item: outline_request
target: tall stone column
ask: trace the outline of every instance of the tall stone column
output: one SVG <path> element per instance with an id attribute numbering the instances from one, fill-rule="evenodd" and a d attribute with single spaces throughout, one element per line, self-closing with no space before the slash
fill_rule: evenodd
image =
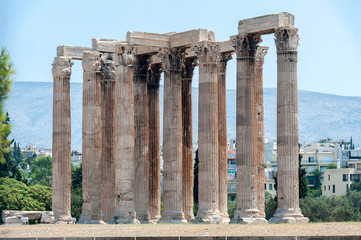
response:
<path id="1" fill-rule="evenodd" d="M 219 209 L 219 157 L 218 152 L 219 148 L 218 143 L 218 104 L 217 73 L 217 65 L 219 45 L 209 42 L 198 45 L 192 48 L 197 54 L 199 62 L 199 92 L 198 139 L 199 173 L 199 209 L 194 222 L 209 223 L 219 223 L 223 221 Z"/>
<path id="2" fill-rule="evenodd" d="M 149 188 L 148 207 L 151 221 L 157 222 L 161 216 L 161 184 L 160 149 L 160 115 L 159 92 L 159 87 L 161 71 L 161 64 L 156 64 L 151 66 L 150 67 L 148 73 L 148 90 L 149 122 Z"/>
<path id="3" fill-rule="evenodd" d="M 196 64 L 195 59 L 185 59 L 182 72 L 182 126 L 183 133 L 182 164 L 182 180 L 183 188 L 182 192 L 183 210 L 186 220 L 189 222 L 194 218 L 193 209 L 193 189 L 194 185 L 193 166 L 193 144 L 192 111 L 192 83 L 193 71 Z"/>
<path id="4" fill-rule="evenodd" d="M 218 88 L 218 142 L 219 146 L 218 150 L 219 172 L 219 210 L 221 214 L 224 223 L 230 222 L 227 205 L 228 201 L 227 197 L 228 183 L 228 164 L 227 160 L 228 156 L 227 139 L 227 128 L 226 105 L 226 76 L 227 62 L 233 57 L 229 54 L 220 54 L 220 61 L 218 61 L 217 75 L 218 83 L 217 82 Z"/>
<path id="5" fill-rule="evenodd" d="M 102 107 L 101 105 L 102 113 L 102 157 L 100 165 L 101 171 L 101 210 L 102 220 L 106 222 L 113 221 L 115 209 L 115 176 L 113 144 L 114 144 L 113 112 L 114 106 L 114 94 L 115 74 L 115 70 L 113 58 L 112 54 L 103 54 L 101 61 L 101 91 Z"/>
<path id="6" fill-rule="evenodd" d="M 263 95 L 263 69 L 264 57 L 267 53 L 269 47 L 257 47 L 255 63 L 256 67 L 256 97 L 257 119 L 257 137 L 258 171 L 257 175 L 258 181 L 257 179 L 258 185 L 258 208 L 260 212 L 260 217 L 265 219 L 265 191 L 264 187 L 265 181 L 265 163 L 264 140 L 264 118 Z"/>
<path id="7" fill-rule="evenodd" d="M 159 222 L 164 223 L 187 223 L 184 217 L 182 202 L 182 132 L 182 83 L 182 60 L 184 52 L 182 49 L 174 48 L 170 50 L 163 49 L 157 54 L 162 60 L 162 66 L 164 73 L 164 90 L 163 133 L 163 158 L 164 162 L 163 173 L 163 212 Z"/>
<path id="8" fill-rule="evenodd" d="M 256 86 L 257 88 L 255 65 L 255 55 L 262 38 L 258 35 L 238 35 L 231 38 L 237 55 L 237 100 L 236 110 L 237 112 L 236 119 L 237 129 L 236 142 L 237 186 L 237 206 L 232 223 L 243 223 L 247 224 L 256 223 L 268 223 L 265 219 L 260 217 L 258 206 L 257 175 L 258 171 L 257 136 L 257 119 L 256 96 Z"/>
<path id="9" fill-rule="evenodd" d="M 277 147 L 278 159 L 277 188 L 278 206 L 275 214 L 270 220 L 271 223 L 307 223 L 308 219 L 303 216 L 299 207 L 298 162 L 298 110 L 297 87 L 297 50 L 299 38 L 297 28 L 278 28 L 275 33 L 275 42 L 277 50 Z"/>
<path id="10" fill-rule="evenodd" d="M 52 151 L 53 155 L 52 168 L 52 208 L 55 218 L 55 222 L 62 223 L 72 222 L 71 213 L 71 123 L 70 100 L 70 79 L 72 62 L 70 58 L 60 57 L 55 57 L 52 65 L 53 83 L 53 136 Z"/>
<path id="11" fill-rule="evenodd" d="M 133 65 L 134 57 L 133 53 L 134 49 L 131 45 L 118 45 L 115 58 L 116 79 L 114 97 L 114 151 L 115 179 L 115 192 L 116 202 L 115 213 L 113 222 L 122 224 L 129 223 L 140 223 L 136 218 L 134 195 L 134 180 L 135 176 L 134 161 L 135 125 L 134 127 L 134 97 L 133 74 Z"/>
<path id="12" fill-rule="evenodd" d="M 91 224 L 100 223 L 104 223 L 101 218 L 101 174 L 102 144 L 102 138 L 101 103 L 101 86 L 100 81 L 101 77 L 100 72 L 101 68 L 100 53 L 96 52 L 84 52 L 82 65 L 84 70 L 83 77 L 83 105 L 82 128 L 82 149 L 83 159 L 82 163 L 83 171 L 82 170 L 83 182 L 82 186 L 83 192 L 83 199 L 82 214 L 79 220 L 79 223 Z"/>
<path id="13" fill-rule="evenodd" d="M 137 219 L 142 223 L 146 223 L 150 221 L 150 217 L 148 209 L 149 179 L 149 112 L 148 105 L 149 101 L 148 96 L 148 89 L 147 74 L 148 66 L 147 62 L 148 56 L 137 56 L 134 65 L 134 99 L 135 103 L 134 107 L 135 127 L 135 173 L 136 173 L 134 189 L 135 197 L 135 208 L 137 215 Z"/>

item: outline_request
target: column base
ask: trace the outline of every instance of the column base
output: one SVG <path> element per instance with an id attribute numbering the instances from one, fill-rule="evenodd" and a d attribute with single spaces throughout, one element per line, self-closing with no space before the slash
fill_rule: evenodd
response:
<path id="1" fill-rule="evenodd" d="M 78 224 L 107 224 L 101 219 L 99 214 L 82 214 L 78 222 Z"/>
<path id="2" fill-rule="evenodd" d="M 150 218 L 150 221 L 154 222 L 152 223 L 157 223 L 161 217 L 161 215 L 157 215 L 157 216 L 152 217 L 154 218 Z"/>
<path id="3" fill-rule="evenodd" d="M 113 220 L 110 221 L 111 224 L 140 224 L 140 222 L 137 218 L 136 220 L 136 216 L 135 212 L 131 211 L 129 212 L 119 212 L 115 215 Z"/>
<path id="4" fill-rule="evenodd" d="M 304 217 L 300 210 L 296 210 L 293 208 L 277 208 L 276 212 L 273 217 L 269 220 L 269 223 L 277 224 L 278 223 L 289 223 L 293 224 L 300 223 L 308 223 L 309 221 L 310 220 L 306 217 Z"/>
<path id="5" fill-rule="evenodd" d="M 264 218 L 260 217 L 258 209 L 237 209 L 234 215 L 234 217 L 231 221 L 230 223 L 233 224 L 266 224 L 269 222 Z"/>
<path id="6" fill-rule="evenodd" d="M 173 212 L 163 213 L 161 217 L 158 221 L 158 223 L 169 223 L 182 224 L 186 224 L 188 223 L 184 216 L 183 212 L 182 211 L 180 212 Z"/>
<path id="7" fill-rule="evenodd" d="M 150 217 L 149 213 L 138 213 L 137 211 L 136 216 L 137 220 L 142 224 L 145 224 L 154 223 L 150 218 Z"/>
<path id="8" fill-rule="evenodd" d="M 222 223 L 225 224 L 231 223 L 229 222 L 231 221 L 228 214 L 229 213 L 225 213 L 221 214 L 222 219 Z"/>
<path id="9" fill-rule="evenodd" d="M 189 224 L 194 218 L 194 215 L 186 215 L 185 218 Z"/>
<path id="10" fill-rule="evenodd" d="M 220 224 L 224 223 L 221 214 L 218 210 L 212 211 L 214 210 L 199 210 L 197 213 L 197 214 L 196 218 L 191 221 L 193 223 L 198 223 L 215 224 Z"/>

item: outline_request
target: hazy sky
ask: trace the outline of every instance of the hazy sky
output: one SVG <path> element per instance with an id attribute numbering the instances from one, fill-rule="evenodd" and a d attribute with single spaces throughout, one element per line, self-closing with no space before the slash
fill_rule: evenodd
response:
<path id="1" fill-rule="evenodd" d="M 273 1 L 269 0 L 205 1 L 172 1 L 168 0 L 160 1 L 117 1 L 63 0 L 59 1 L 41 0 L 30 1 L 12 0 L 0 0 L 0 47 L 6 47 L 10 53 L 17 72 L 16 81 L 52 81 L 51 66 L 58 45 L 91 46 L 91 38 L 105 38 L 125 40 L 126 32 L 130 30 L 160 33 L 164 33 L 173 31 L 180 32 L 193 29 L 204 28 L 214 31 L 217 41 L 229 39 L 229 36 L 237 34 L 238 20 L 274 13 L 287 12 L 294 14 L 300 37 L 298 75 L 299 89 L 334 94 L 352 96 L 361 96 L 361 0 L 307 0 L 297 1 L 285 0 Z M 263 45 L 271 47 L 265 59 L 264 72 L 264 87 L 276 87 L 276 52 L 272 35 L 263 36 Z M 227 72 L 227 88 L 235 89 L 236 81 L 235 60 L 231 60 Z M 81 65 L 79 61 L 75 61 L 71 82 L 82 82 Z M 196 74 L 193 83 L 194 88 L 199 83 Z"/>

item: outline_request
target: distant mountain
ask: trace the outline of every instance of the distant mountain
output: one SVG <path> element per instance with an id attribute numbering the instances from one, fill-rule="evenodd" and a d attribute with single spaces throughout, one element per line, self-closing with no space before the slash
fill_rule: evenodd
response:
<path id="1" fill-rule="evenodd" d="M 342 139 L 349 140 L 351 135 L 356 146 L 361 143 L 361 97 L 348 97 L 305 91 L 299 91 L 299 136 L 300 142 L 307 142 L 316 141 L 322 138 Z M 52 106 L 53 84 L 49 82 L 15 82 L 12 89 L 10 96 L 6 103 L 5 108 L 9 113 L 12 126 L 13 124 L 11 137 L 24 146 L 29 143 L 35 144 L 39 147 L 51 148 L 52 142 Z M 81 151 L 82 101 L 82 83 L 71 83 L 71 90 L 72 144 L 72 148 Z M 265 119 L 265 137 L 271 140 L 276 138 L 276 112 L 277 90 L 274 88 L 264 88 L 264 95 Z M 236 90 L 227 90 L 227 118 L 228 138 L 235 138 L 236 134 Z M 197 142 L 198 120 L 198 89 L 193 87 L 193 120 L 194 142 Z M 162 127 L 163 101 L 163 86 L 161 86 L 160 93 L 160 103 L 161 125 Z"/>

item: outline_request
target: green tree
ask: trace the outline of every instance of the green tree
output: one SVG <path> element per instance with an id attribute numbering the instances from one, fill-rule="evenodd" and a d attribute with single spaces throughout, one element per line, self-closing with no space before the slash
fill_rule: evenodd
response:
<path id="1" fill-rule="evenodd" d="M 9 123 L 9 119 L 8 114 L 4 114 L 3 110 L 4 106 L 4 103 L 7 98 L 10 91 L 11 87 L 13 81 L 12 78 L 15 73 L 11 61 L 10 56 L 5 48 L 2 47 L 0 57 L 0 164 L 4 164 L 6 160 L 5 159 L 5 154 L 10 153 L 10 147 L 11 141 L 7 139 L 11 131 L 11 127 Z"/>
<path id="2" fill-rule="evenodd" d="M 318 170 L 315 170 L 311 172 L 312 175 L 313 173 L 315 181 L 313 189 L 317 190 L 320 189 L 321 189 L 321 177 L 323 174 L 322 172 Z"/>
<path id="3" fill-rule="evenodd" d="M 355 191 L 361 192 L 361 183 L 358 179 L 357 181 L 353 182 L 350 187 L 350 190 Z"/>
<path id="4" fill-rule="evenodd" d="M 194 183 L 193 196 L 194 202 L 198 204 L 198 196 L 199 190 L 198 192 L 199 175 L 199 165 L 198 148 L 195 153 L 195 158 L 194 169 Z"/>
<path id="5" fill-rule="evenodd" d="M 82 164 L 80 164 L 77 168 L 73 165 L 71 165 L 71 172 L 72 170 L 71 177 L 72 181 L 71 196 L 71 213 L 72 217 L 79 219 L 82 211 L 83 198 L 82 197 Z"/>
<path id="6" fill-rule="evenodd" d="M 51 188 L 46 187 L 37 185 L 30 187 L 23 183 L 14 179 L 6 178 L 0 178 L 0 213 L 3 210 L 19 210 L 36 211 L 40 211 L 51 210 Z"/>
<path id="7" fill-rule="evenodd" d="M 40 156 L 40 157 L 36 159 L 34 163 L 31 167 L 31 176 L 30 185 L 40 184 L 46 186 L 51 187 L 52 181 L 52 158 L 49 156 Z"/>
<path id="8" fill-rule="evenodd" d="M 302 159 L 302 155 L 299 153 L 298 159 L 299 161 L 299 167 L 298 171 L 299 179 L 299 198 L 305 198 L 307 196 L 308 190 L 308 183 L 306 175 L 306 169 L 302 167 L 301 163 Z"/>
<path id="9" fill-rule="evenodd" d="M 266 219 L 269 220 L 274 214 L 276 210 L 277 206 L 277 204 L 276 197 L 272 197 L 272 195 L 268 192 L 266 190 L 265 195 L 265 209 Z"/>
<path id="10" fill-rule="evenodd" d="M 335 163 L 331 163 L 327 165 L 326 169 L 337 169 L 337 165 Z"/>

